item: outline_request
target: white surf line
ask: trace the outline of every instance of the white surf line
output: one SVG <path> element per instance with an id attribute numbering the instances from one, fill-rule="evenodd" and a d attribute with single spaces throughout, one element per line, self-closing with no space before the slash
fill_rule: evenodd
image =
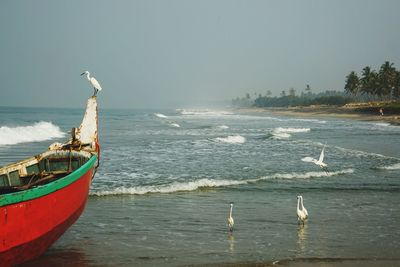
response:
<path id="1" fill-rule="evenodd" d="M 21 143 L 34 142 L 49 140 L 55 138 L 59 138 L 64 137 L 65 134 L 62 132 L 58 126 L 46 121 L 41 121 L 33 124 L 34 125 L 12 127 L 4 126 L 0 127 L 0 145 L 13 145 Z"/>
<path id="2" fill-rule="evenodd" d="M 396 163 L 396 164 L 387 165 L 385 166 L 377 167 L 377 169 L 388 170 L 400 170 L 400 163 Z"/>
<path id="3" fill-rule="evenodd" d="M 121 186 L 111 190 L 97 190 L 91 191 L 90 195 L 97 196 L 122 195 L 142 195 L 152 193 L 164 193 L 187 192 L 194 191 L 203 188 L 212 188 L 225 187 L 255 183 L 266 180 L 281 179 L 305 179 L 329 177 L 345 174 L 349 174 L 355 172 L 352 168 L 334 172 L 326 172 L 286 173 L 277 173 L 253 179 L 239 180 L 214 180 L 205 178 L 193 181 L 185 182 L 174 182 L 170 184 L 145 186 L 137 186 L 129 187 Z"/>

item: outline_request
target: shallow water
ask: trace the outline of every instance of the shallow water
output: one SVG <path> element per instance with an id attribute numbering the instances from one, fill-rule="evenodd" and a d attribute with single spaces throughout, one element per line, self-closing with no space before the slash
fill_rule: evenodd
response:
<path id="1" fill-rule="evenodd" d="M 247 262 L 271 262 L 283 259 L 325 258 L 362 259 L 397 259 L 400 246 L 400 180 L 400 127 L 377 123 L 338 119 L 297 118 L 274 116 L 268 113 L 240 114 L 228 111 L 186 110 L 100 110 L 100 140 L 102 145 L 101 166 L 93 182 L 88 203 L 84 214 L 44 256 L 26 265 L 79 266 L 177 266 Z M 23 142 L 36 136 L 31 129 L 8 145 L 0 145 L 0 165 L 41 152 L 52 142 L 64 140 L 70 128 L 79 124 L 83 110 L 45 109 L 21 109 L 17 111 L 7 108 L 0 108 L 0 144 L 6 131 L 17 131 L 17 127 L 31 127 L 41 121 L 47 122 L 49 137 L 46 141 Z M 298 225 L 296 215 L 296 197 L 302 195 L 310 217 L 304 226 Z M 312 163 L 301 161 L 306 157 L 317 158 L 325 143 L 325 159 L 330 172 L 324 172 Z M 234 202 L 233 216 L 235 220 L 234 234 L 229 234 L 226 223 L 230 202 Z"/>

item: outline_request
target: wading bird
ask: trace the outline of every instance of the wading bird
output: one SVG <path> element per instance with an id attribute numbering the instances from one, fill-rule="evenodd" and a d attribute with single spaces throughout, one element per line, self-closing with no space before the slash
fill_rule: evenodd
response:
<path id="1" fill-rule="evenodd" d="M 305 221 L 308 217 L 308 213 L 306 208 L 304 207 L 303 202 L 303 198 L 300 194 L 300 196 L 297 196 L 297 201 L 298 199 L 297 206 L 297 215 L 299 224 L 301 222 L 302 222 L 303 226 Z M 301 204 L 301 208 L 300 206 Z"/>
<path id="2" fill-rule="evenodd" d="M 86 71 L 82 73 L 81 76 L 84 75 L 86 75 L 87 80 L 90 82 L 94 89 L 94 96 L 96 96 L 98 91 L 101 91 L 102 89 L 99 83 L 94 77 L 90 77 L 90 72 L 88 71 Z"/>
<path id="3" fill-rule="evenodd" d="M 327 164 L 323 162 L 324 158 L 324 154 L 325 146 L 327 145 L 324 145 L 320 154 L 320 156 L 318 160 L 317 160 L 313 158 L 307 157 L 303 159 L 302 160 L 306 162 L 311 162 L 319 166 L 320 166 L 321 169 L 328 173 Z"/>
<path id="4" fill-rule="evenodd" d="M 232 232 L 233 232 L 234 220 L 232 216 L 233 204 L 234 203 L 230 203 L 230 214 L 227 221 L 228 223 L 229 231 Z"/>

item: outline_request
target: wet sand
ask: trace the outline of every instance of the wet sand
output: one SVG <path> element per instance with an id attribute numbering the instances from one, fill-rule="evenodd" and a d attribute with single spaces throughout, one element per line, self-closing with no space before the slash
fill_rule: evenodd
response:
<path id="1" fill-rule="evenodd" d="M 351 259 L 329 258 L 306 258 L 302 259 L 285 260 L 277 261 L 271 263 L 236 263 L 228 264 L 206 265 L 208 267 L 381 267 L 396 267 L 400 266 L 400 259 Z M 198 265 L 195 266 L 198 267 Z"/>
<path id="2" fill-rule="evenodd" d="M 361 111 L 354 107 L 344 107 L 322 106 L 311 106 L 309 107 L 299 107 L 277 108 L 247 108 L 239 109 L 240 111 L 245 112 L 253 113 L 254 112 L 270 112 L 276 115 L 289 116 L 327 118 L 325 117 L 341 118 L 354 119 L 366 121 L 377 121 L 389 123 L 393 125 L 400 125 L 400 114 L 384 114 L 382 117 L 379 113 L 378 108 L 376 113 L 372 112 L 365 112 Z"/>

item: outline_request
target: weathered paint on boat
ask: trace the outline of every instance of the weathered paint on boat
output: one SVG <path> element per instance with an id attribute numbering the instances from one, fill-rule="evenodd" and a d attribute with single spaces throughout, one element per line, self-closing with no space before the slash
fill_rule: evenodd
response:
<path id="1" fill-rule="evenodd" d="M 74 172 L 58 180 L 40 187 L 32 189 L 27 192 L 22 191 L 1 196 L 0 201 L 0 224 L 1 228 L 0 237 L 0 266 L 11 266 L 22 263 L 38 256 L 45 252 L 49 246 L 53 244 L 79 217 L 83 211 L 87 200 L 89 189 L 94 172 L 95 164 L 98 158 L 94 155 L 90 160 Z"/>
<path id="2" fill-rule="evenodd" d="M 88 99 L 85 114 L 79 128 L 73 128 L 71 140 L 65 144 L 57 143 L 51 144 L 48 151 L 22 161 L 0 168 L 0 178 L 2 178 L 2 193 L 0 190 L 0 267 L 14 266 L 25 262 L 41 255 L 77 220 L 83 211 L 86 203 L 91 182 L 99 164 L 100 150 L 97 132 L 98 121 L 96 95 Z M 57 161 L 62 163 L 66 154 L 70 159 L 63 163 L 68 164 L 68 169 L 63 169 L 62 164 L 57 165 Z M 72 167 L 72 159 L 77 160 L 77 168 Z M 47 161 L 46 166 L 40 166 L 41 160 Z M 28 176 L 28 181 L 20 181 Z M 55 165 L 49 163 L 55 159 Z M 15 183 L 15 178 L 20 179 Z"/>

